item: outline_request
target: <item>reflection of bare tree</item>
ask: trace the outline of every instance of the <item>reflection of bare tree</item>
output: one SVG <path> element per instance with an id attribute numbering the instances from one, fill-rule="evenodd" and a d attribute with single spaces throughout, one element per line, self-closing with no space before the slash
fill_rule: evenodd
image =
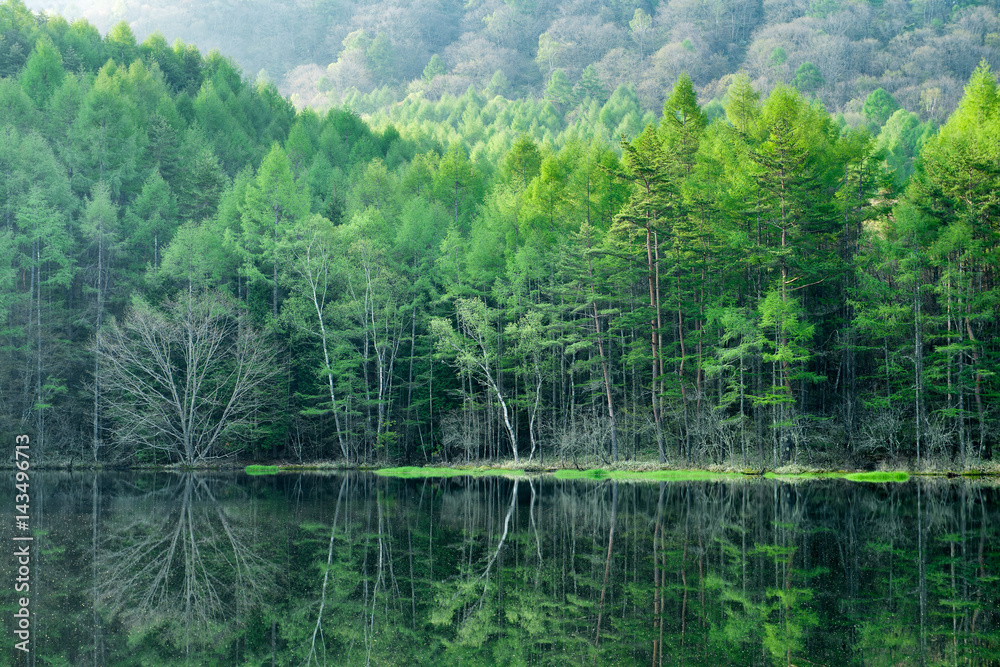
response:
<path id="1" fill-rule="evenodd" d="M 237 487 L 233 484 L 192 474 L 173 476 L 167 485 L 127 499 L 112 515 L 99 565 L 105 576 L 99 592 L 101 605 L 133 631 L 143 631 L 162 627 L 176 633 L 177 643 L 190 650 L 193 644 L 209 643 L 225 634 L 226 627 L 259 602 L 274 575 L 274 567 L 252 550 L 253 524 L 230 499 Z M 218 500 L 225 494 L 227 502 Z"/>
<path id="2" fill-rule="evenodd" d="M 460 623 L 464 625 L 474 625 L 477 618 L 490 615 L 490 609 L 487 603 L 491 598 L 491 578 L 494 566 L 503 551 L 511 529 L 511 522 L 515 515 L 520 479 L 515 479 L 511 492 L 509 505 L 502 523 L 502 533 L 498 536 L 493 535 L 477 538 L 476 542 L 484 539 L 491 542 L 496 538 L 496 546 L 490 551 L 485 563 L 481 568 L 473 566 L 471 550 L 469 554 L 469 561 L 464 565 L 465 573 L 451 582 L 449 588 L 454 591 L 449 595 L 445 593 L 438 596 L 439 608 L 433 612 L 431 622 L 440 626 L 451 622 L 456 613 L 460 612 Z"/>
<path id="3" fill-rule="evenodd" d="M 516 504 L 519 479 L 515 479 L 511 494 L 510 504 L 506 513 L 503 524 L 503 531 L 498 541 L 497 545 L 484 569 L 476 580 L 484 580 L 484 588 L 480 603 L 480 607 L 487 592 L 489 584 L 491 571 L 495 562 L 500 554 L 508 536 L 510 523 Z"/>
<path id="4" fill-rule="evenodd" d="M 334 547 L 334 538 L 336 534 L 337 523 L 339 518 L 341 505 L 347 485 L 348 479 L 345 475 L 341 485 L 335 511 L 333 524 L 331 530 L 329 545 L 320 598 L 319 610 L 311 639 L 310 650 L 306 659 L 306 664 L 311 665 L 314 661 L 319 665 L 319 657 L 316 651 L 316 641 L 319 636 L 322 651 L 323 664 L 326 664 L 325 645 L 322 628 L 323 613 L 325 608 L 330 571 L 333 563 Z"/>

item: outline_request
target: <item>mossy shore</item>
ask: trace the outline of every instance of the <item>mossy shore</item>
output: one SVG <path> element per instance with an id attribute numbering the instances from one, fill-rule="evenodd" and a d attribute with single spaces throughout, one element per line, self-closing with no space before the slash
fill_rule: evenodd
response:
<path id="1" fill-rule="evenodd" d="M 430 466 L 395 466 L 375 464 L 348 465 L 341 461 L 321 461 L 294 463 L 279 460 L 260 463 L 229 461 L 192 466 L 172 465 L 92 466 L 53 461 L 44 466 L 34 466 L 35 470 L 171 471 L 176 472 L 244 472 L 250 475 L 267 475 L 295 472 L 323 472 L 368 471 L 385 477 L 408 478 L 438 478 L 462 476 L 518 476 L 529 475 L 550 476 L 557 479 L 640 481 L 683 481 L 752 479 L 757 478 L 793 481 L 819 479 L 844 479 L 849 481 L 877 483 L 904 482 L 913 477 L 968 478 L 1000 478 L 1000 464 L 989 462 L 983 465 L 964 469 L 954 469 L 944 466 L 871 470 L 855 469 L 830 469 L 790 465 L 774 469 L 717 465 L 704 468 L 687 468 L 664 466 L 654 462 L 632 462 L 610 466 L 596 461 L 574 463 L 567 461 L 548 463 L 504 461 L 457 463 L 440 463 Z"/>
<path id="2" fill-rule="evenodd" d="M 824 469 L 787 466 L 773 470 L 716 466 L 705 469 L 691 468 L 672 468 L 652 463 L 634 464 L 621 466 L 587 467 L 560 462 L 550 465 L 509 461 L 453 464 L 439 464 L 430 466 L 347 466 L 330 464 L 305 466 L 297 465 L 279 465 L 273 467 L 273 472 L 290 472 L 312 470 L 364 470 L 386 477 L 407 478 L 438 478 L 464 476 L 522 476 L 526 475 L 547 476 L 563 480 L 673 481 L 698 481 L 752 479 L 756 478 L 795 481 L 817 479 L 839 479 L 861 483 L 881 483 L 904 482 L 914 477 L 928 477 L 953 478 L 1000 477 L 1000 466 L 990 466 L 959 471 L 946 469 L 896 470 Z"/>

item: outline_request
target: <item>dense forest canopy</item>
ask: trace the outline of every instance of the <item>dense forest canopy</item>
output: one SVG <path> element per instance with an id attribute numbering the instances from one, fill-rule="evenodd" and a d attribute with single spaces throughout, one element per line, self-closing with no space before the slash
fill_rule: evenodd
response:
<path id="1" fill-rule="evenodd" d="M 103 35 L 89 23 L 33 14 L 18 0 L 0 4 L 0 325 L 0 411 L 7 429 L 33 432 L 37 455 L 104 461 L 197 461 L 237 453 L 253 458 L 386 460 L 578 458 L 753 465 L 952 461 L 961 467 L 991 458 L 997 431 L 1000 178 L 1000 104 L 996 76 L 986 60 L 971 68 L 961 100 L 939 131 L 881 88 L 867 96 L 860 128 L 830 114 L 817 97 L 779 81 L 761 87 L 747 71 L 731 76 L 715 103 L 700 105 L 694 71 L 664 83 L 662 107 L 649 113 L 636 88 L 624 85 L 571 118 L 551 100 L 508 100 L 472 87 L 435 101 L 411 98 L 373 125 L 346 108 L 297 111 L 267 78 L 247 78 L 231 59 L 153 35 L 140 42 L 125 22 Z"/>

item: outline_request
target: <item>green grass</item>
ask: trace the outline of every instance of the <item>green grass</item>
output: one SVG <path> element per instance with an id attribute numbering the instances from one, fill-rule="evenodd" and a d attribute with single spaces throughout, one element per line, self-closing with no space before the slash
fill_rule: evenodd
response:
<path id="1" fill-rule="evenodd" d="M 909 474 L 905 472 L 863 472 L 859 473 L 852 473 L 845 475 L 845 478 L 851 481 L 858 482 L 882 483 L 883 482 L 906 482 L 909 478 Z"/>
<path id="2" fill-rule="evenodd" d="M 248 465 L 245 469 L 246 474 L 251 475 L 272 475 L 279 472 L 279 467 L 271 465 Z"/>
<path id="3" fill-rule="evenodd" d="M 856 482 L 872 482 L 876 483 L 887 482 L 906 482 L 909 478 L 909 474 L 901 471 L 893 472 L 875 471 L 871 472 L 858 472 L 854 473 L 838 472 L 813 472 L 791 473 L 780 473 L 768 472 L 763 475 L 765 479 L 788 480 L 837 479 L 844 479 Z"/>
<path id="4" fill-rule="evenodd" d="M 490 475 L 499 476 L 524 474 L 522 470 L 510 469 L 478 468 L 463 469 L 459 468 L 407 466 L 405 467 L 384 468 L 373 471 L 379 475 L 400 478 L 437 478 L 463 476 L 485 476 Z"/>

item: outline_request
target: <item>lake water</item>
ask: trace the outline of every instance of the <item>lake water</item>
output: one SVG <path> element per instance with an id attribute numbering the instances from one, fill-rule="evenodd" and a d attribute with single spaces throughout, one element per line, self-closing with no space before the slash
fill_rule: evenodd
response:
<path id="1" fill-rule="evenodd" d="M 999 664 L 1000 654 L 1000 514 L 997 482 L 930 480 L 900 484 L 862 484 L 842 480 L 632 483 L 496 477 L 401 480 L 366 474 L 223 475 L 31 473 L 31 523 L 35 533 L 30 571 L 31 659 L 38 665 L 571 665 L 815 665 Z M 14 645 L 14 494 L 12 479 L 0 537 L 5 543 L 0 569 L 6 643 L 0 656 L 9 664 L 29 664 Z"/>

